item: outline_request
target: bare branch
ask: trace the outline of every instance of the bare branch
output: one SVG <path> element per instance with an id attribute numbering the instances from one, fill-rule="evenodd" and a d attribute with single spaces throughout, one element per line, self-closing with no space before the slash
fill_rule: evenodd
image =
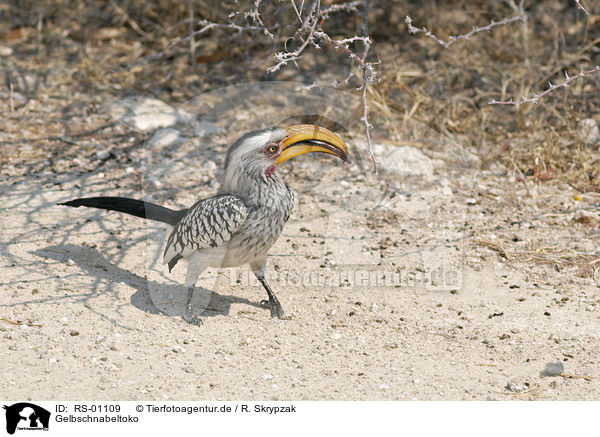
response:
<path id="1" fill-rule="evenodd" d="M 429 31 L 426 27 L 418 28 L 412 25 L 412 19 L 410 16 L 406 16 L 405 21 L 409 34 L 424 33 L 428 38 L 432 39 L 445 48 L 448 48 L 459 40 L 469 40 L 474 34 L 482 32 L 489 32 L 492 28 L 503 25 L 509 24 L 516 21 L 525 21 L 525 16 L 523 8 L 523 4 L 524 0 L 521 0 L 519 5 L 517 14 L 513 17 L 504 19 L 497 22 L 493 20 L 487 25 L 482 27 L 474 26 L 472 30 L 468 33 L 449 37 L 448 41 L 444 41 Z"/>
<path id="2" fill-rule="evenodd" d="M 353 42 L 360 41 L 365 45 L 367 51 L 369 50 L 371 42 L 368 36 L 347 38 L 342 40 L 334 40 L 329 35 L 320 30 L 315 32 L 315 36 L 320 38 L 324 41 L 331 45 L 336 49 L 342 49 L 348 56 L 351 59 L 363 70 L 367 71 L 369 76 L 369 82 L 375 79 L 375 71 L 373 65 L 365 62 L 365 59 L 360 57 L 349 48 L 349 44 Z"/>
<path id="3" fill-rule="evenodd" d="M 317 48 L 319 48 L 314 40 L 313 35 L 317 24 L 319 19 L 320 0 L 317 0 L 315 4 L 316 4 L 316 13 L 314 14 L 312 26 L 311 27 L 309 33 L 304 42 L 298 49 L 293 52 L 280 52 L 275 54 L 276 59 L 278 59 L 278 64 L 268 68 L 267 71 L 272 72 L 279 70 L 283 66 L 292 61 L 294 61 L 300 58 L 300 55 L 309 43 L 311 43 Z M 302 27 L 309 22 L 311 15 L 305 22 L 305 23 Z"/>
<path id="4" fill-rule="evenodd" d="M 364 54 L 361 59 L 362 63 L 362 73 L 363 79 L 362 90 L 363 112 L 362 122 L 364 122 L 365 126 L 367 141 L 369 152 L 374 168 L 376 175 L 378 172 L 377 163 L 374 154 L 370 134 L 371 126 L 368 120 L 367 88 L 369 80 L 373 80 L 374 76 L 374 72 L 371 65 L 365 62 L 370 48 L 370 40 L 368 37 L 368 26 L 369 4 L 369 0 L 364 0 L 363 21 L 363 42 L 365 46 Z M 370 66 L 370 71 L 371 79 L 368 78 L 367 72 Z"/>
<path id="5" fill-rule="evenodd" d="M 585 12 L 585 14 L 589 16 L 590 14 L 583 6 L 580 2 L 580 0 L 575 0 L 576 4 L 577 4 L 578 8 Z"/>
<path id="6" fill-rule="evenodd" d="M 569 83 L 582 77 L 590 76 L 600 72 L 600 65 L 592 69 L 586 71 L 582 69 L 577 75 L 569 76 L 565 71 L 565 76 L 566 78 L 563 82 L 556 84 L 549 83 L 549 87 L 544 91 L 538 94 L 535 94 L 531 97 L 524 96 L 520 99 L 516 101 L 512 99 L 505 101 L 499 101 L 494 99 L 488 103 L 493 104 L 514 105 L 517 107 L 525 103 L 533 103 L 537 104 L 540 98 L 550 93 L 558 88 L 564 87 L 568 87 Z"/>

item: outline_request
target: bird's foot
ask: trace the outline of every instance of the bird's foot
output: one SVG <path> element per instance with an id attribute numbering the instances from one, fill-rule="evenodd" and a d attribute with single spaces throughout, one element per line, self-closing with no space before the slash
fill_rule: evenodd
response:
<path id="1" fill-rule="evenodd" d="M 195 326 L 201 326 L 203 323 L 201 318 L 193 314 L 194 313 L 190 310 L 186 310 L 185 314 L 182 317 L 183 320 Z"/>
<path id="2" fill-rule="evenodd" d="M 194 290 L 194 286 L 189 286 L 188 291 L 187 300 L 185 312 L 182 316 L 183 320 L 195 326 L 201 326 L 202 322 L 201 318 L 195 315 L 193 309 L 192 305 L 192 301 Z"/>
<path id="3" fill-rule="evenodd" d="M 273 318 L 277 317 L 279 319 L 283 319 L 284 315 L 284 312 L 282 307 L 279 301 L 277 300 L 273 301 L 264 299 L 260 303 L 261 305 L 270 309 L 271 317 Z"/>

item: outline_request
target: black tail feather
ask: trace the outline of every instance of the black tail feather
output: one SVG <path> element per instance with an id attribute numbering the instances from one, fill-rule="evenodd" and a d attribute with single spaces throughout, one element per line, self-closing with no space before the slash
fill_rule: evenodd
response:
<path id="1" fill-rule="evenodd" d="M 86 198 L 80 198 L 57 204 L 66 206 L 77 207 L 83 206 L 121 212 L 142 218 L 167 223 L 173 226 L 177 224 L 186 213 L 188 209 L 180 210 L 174 210 L 151 203 L 139 200 L 121 197 L 90 197 Z"/>

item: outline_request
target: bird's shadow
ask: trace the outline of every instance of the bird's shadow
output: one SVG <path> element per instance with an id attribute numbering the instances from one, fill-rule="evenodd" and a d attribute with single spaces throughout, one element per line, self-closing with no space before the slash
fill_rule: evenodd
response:
<path id="1" fill-rule="evenodd" d="M 66 264 L 70 259 L 82 270 L 95 279 L 96 285 L 90 293 L 77 295 L 87 300 L 100 296 L 110 290 L 101 284 L 110 283 L 123 283 L 137 290 L 130 298 L 131 304 L 142 311 L 152 314 L 162 314 L 173 317 L 183 315 L 187 290 L 183 285 L 173 284 L 163 284 L 143 277 L 123 269 L 107 260 L 101 253 L 91 247 L 66 244 L 51 246 L 35 250 L 31 253 L 43 258 L 50 258 Z M 200 308 L 195 308 L 199 316 L 203 318 L 221 315 L 229 315 L 232 303 L 240 303 L 259 308 L 264 308 L 261 304 L 232 295 L 223 295 L 197 286 L 194 294 L 210 293 L 210 301 L 202 313 Z M 173 302 L 173 296 L 182 296 Z"/>

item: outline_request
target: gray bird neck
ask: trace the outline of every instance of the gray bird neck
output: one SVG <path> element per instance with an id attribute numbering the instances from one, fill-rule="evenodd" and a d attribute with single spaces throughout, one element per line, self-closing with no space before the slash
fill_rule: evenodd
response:
<path id="1" fill-rule="evenodd" d="M 278 174 L 275 171 L 271 176 L 267 177 L 263 174 L 256 174 L 243 171 L 237 173 L 235 178 L 227 178 L 220 191 L 237 195 L 242 199 L 247 206 L 265 206 L 270 207 L 278 203 L 277 201 L 287 195 L 288 187 Z"/>

